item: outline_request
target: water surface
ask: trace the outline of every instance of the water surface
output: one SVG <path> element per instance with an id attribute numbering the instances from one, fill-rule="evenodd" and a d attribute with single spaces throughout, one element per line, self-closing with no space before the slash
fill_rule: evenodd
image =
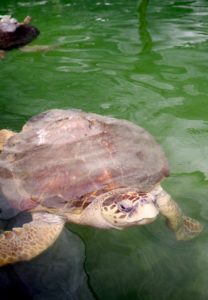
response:
<path id="1" fill-rule="evenodd" d="M 207 161 L 208 153 L 208 74 L 207 70 L 208 52 L 208 6 L 206 0 L 173 1 L 173 0 L 129 1 L 119 0 L 93 1 L 87 0 L 67 1 L 61 0 L 26 1 L 0 0 L 0 14 L 11 14 L 19 19 L 31 14 L 34 23 L 42 33 L 33 44 L 47 44 L 55 47 L 47 52 L 24 53 L 18 50 L 10 51 L 0 65 L 0 127 L 19 130 L 29 117 L 44 110 L 52 108 L 76 108 L 130 120 L 148 129 L 163 147 L 170 162 L 171 177 L 162 184 L 176 200 L 187 214 L 198 219 L 205 225 L 205 229 L 199 238 L 188 242 L 177 242 L 161 217 L 154 223 L 145 227 L 132 228 L 124 231 L 105 231 L 73 225 L 69 225 L 63 235 L 51 249 L 29 263 L 22 263 L 0 270 L 0 285 L 6 300 L 12 288 L 25 299 L 89 299 L 150 300 L 154 299 L 167 300 L 179 299 L 204 300 L 208 298 L 207 286 L 208 270 L 208 241 L 207 226 L 208 214 L 207 189 L 208 167 Z"/>

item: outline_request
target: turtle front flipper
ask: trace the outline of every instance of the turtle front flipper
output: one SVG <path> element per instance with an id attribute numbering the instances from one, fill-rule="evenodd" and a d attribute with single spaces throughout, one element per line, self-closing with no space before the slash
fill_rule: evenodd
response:
<path id="1" fill-rule="evenodd" d="M 169 227 L 175 232 L 177 241 L 178 240 L 189 240 L 199 235 L 203 229 L 203 226 L 196 220 L 192 218 L 183 215 L 181 211 L 181 210 L 177 204 L 171 197 L 168 193 L 166 193 L 160 186 L 159 192 L 157 195 L 157 203 L 160 213 L 167 218 L 167 222 Z"/>
<path id="2" fill-rule="evenodd" d="M 1 129 L 0 132 L 0 152 L 2 151 L 4 146 L 8 139 L 14 135 L 15 135 L 15 132 L 14 132 L 10 130 L 5 129 Z"/>
<path id="3" fill-rule="evenodd" d="M 47 213 L 32 213 L 32 221 L 23 225 L 22 227 L 18 228 L 13 228 L 13 230 L 3 232 L 0 236 L 0 266 L 21 261 L 26 261 L 31 259 L 38 255 L 46 249 L 53 244 L 60 234 L 62 230 L 64 225 L 64 221 L 61 217 Z"/>

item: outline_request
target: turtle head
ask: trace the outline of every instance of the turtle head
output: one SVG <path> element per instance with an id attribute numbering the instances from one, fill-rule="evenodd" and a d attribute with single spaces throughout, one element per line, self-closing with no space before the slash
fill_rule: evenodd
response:
<path id="1" fill-rule="evenodd" d="M 128 227 L 136 225 L 140 225 L 147 224 L 153 222 L 156 218 L 159 212 L 156 203 L 156 196 L 150 193 L 141 192 L 137 190 L 133 189 L 117 189 L 119 190 L 112 191 L 105 199 L 102 204 L 101 209 L 102 216 L 110 223 L 115 227 L 121 228 Z"/>

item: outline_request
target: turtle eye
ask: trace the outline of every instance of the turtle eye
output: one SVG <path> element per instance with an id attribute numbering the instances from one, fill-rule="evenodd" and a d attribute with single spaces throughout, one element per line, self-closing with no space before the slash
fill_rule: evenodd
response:
<path id="1" fill-rule="evenodd" d="M 133 208 L 132 203 L 129 202 L 131 201 L 120 201 L 122 202 L 118 203 L 118 209 L 123 212 L 127 212 L 128 213 L 129 211 L 130 213 Z"/>

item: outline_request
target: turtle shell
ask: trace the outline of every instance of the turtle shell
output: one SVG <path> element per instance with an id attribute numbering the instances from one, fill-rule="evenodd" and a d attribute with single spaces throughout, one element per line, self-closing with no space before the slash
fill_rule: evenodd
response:
<path id="1" fill-rule="evenodd" d="M 40 204 L 44 207 L 48 207 L 70 209 L 82 202 L 85 196 L 93 192 L 100 193 L 119 187 L 136 187 L 144 191 L 150 190 L 164 177 L 168 175 L 168 164 L 163 152 L 152 136 L 142 128 L 128 121 L 75 110 L 51 110 L 40 114 L 30 119 L 23 128 L 21 132 L 10 138 L 0 156 L 0 201 L 5 203 L 5 207 L 11 207 L 18 211 L 28 210 Z"/>
<path id="2" fill-rule="evenodd" d="M 20 24 L 22 25 L 17 26 L 16 30 L 12 31 L 8 31 L 1 30 L 1 26 L 0 29 L 0 50 L 9 50 L 11 49 L 20 47 L 25 45 L 29 43 L 33 40 L 39 35 L 39 30 L 35 27 L 30 25 L 24 24 Z"/>

